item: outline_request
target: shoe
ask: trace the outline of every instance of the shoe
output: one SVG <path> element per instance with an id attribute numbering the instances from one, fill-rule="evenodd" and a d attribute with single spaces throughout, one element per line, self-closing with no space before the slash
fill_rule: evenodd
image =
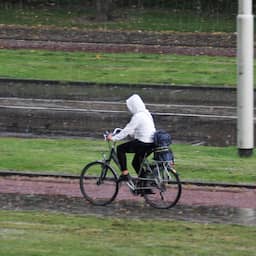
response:
<path id="1" fill-rule="evenodd" d="M 119 177 L 119 181 L 118 179 L 119 182 L 125 181 L 127 182 L 131 180 L 132 180 L 132 178 L 129 173 L 125 175 L 123 174 L 122 173 Z"/>
<path id="2" fill-rule="evenodd" d="M 124 182 L 122 181 L 126 182 L 126 183 L 132 192 L 134 192 L 136 189 L 136 187 L 134 183 L 130 174 L 129 173 L 126 175 L 121 174 L 119 177 L 119 181 L 118 179 L 119 182 Z"/>

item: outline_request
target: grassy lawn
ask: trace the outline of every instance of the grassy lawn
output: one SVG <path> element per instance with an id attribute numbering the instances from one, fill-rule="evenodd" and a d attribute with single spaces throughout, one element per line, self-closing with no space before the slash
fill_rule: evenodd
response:
<path id="1" fill-rule="evenodd" d="M 117 54 L 74 52 L 46 51 L 28 50 L 0 50 L 0 77 L 56 80 L 83 81 L 105 83 L 135 83 L 158 84 L 183 84 L 206 85 L 221 85 L 234 86 L 236 83 L 236 59 L 231 57 L 188 56 L 174 55 L 148 54 L 138 54 L 134 53 L 124 54 Z"/>
<path id="2" fill-rule="evenodd" d="M 0 138 L 0 170 L 36 171 L 79 174 L 84 166 L 91 161 L 102 159 L 102 153 L 107 152 L 108 148 L 105 141 L 93 139 L 34 139 L 12 138 Z M 186 180 L 209 181 L 240 183 L 256 183 L 256 156 L 247 159 L 238 157 L 236 147 L 215 147 L 197 146 L 178 144 L 173 144 L 172 148 L 175 154 L 176 164 L 176 168 L 180 175 L 181 179 Z M 132 155 L 128 159 L 130 164 Z M 131 165 L 128 169 L 132 170 Z"/>
<path id="3" fill-rule="evenodd" d="M 147 255 L 157 255 L 161 256 L 170 255 L 185 256 L 189 255 L 206 256 L 210 255 L 251 256 L 256 255 L 256 247 L 255 242 L 256 228 L 234 225 L 199 224 L 177 221 L 163 221 L 131 219 L 105 218 L 80 216 L 51 213 L 0 211 L 0 254 L 6 256 L 42 256 L 91 255 L 97 256 L 106 255 L 112 256 L 117 255 L 134 255 L 138 256 Z"/>
<path id="4" fill-rule="evenodd" d="M 94 20 L 95 14 L 93 10 L 82 6 L 78 7 L 70 6 L 60 8 L 56 7 L 47 7 L 45 6 L 41 8 L 26 8 L 22 9 L 18 8 L 2 9 L 0 11 L 0 24 L 11 24 L 33 26 L 42 26 L 73 27 L 83 29 L 92 29 L 131 30 L 154 31 L 169 31 L 192 32 L 235 32 L 236 20 L 235 15 L 219 14 L 211 14 L 203 13 L 199 14 L 195 11 L 183 10 L 178 10 L 174 8 L 166 9 L 116 9 L 113 14 L 114 20 L 106 22 L 98 22 Z"/>

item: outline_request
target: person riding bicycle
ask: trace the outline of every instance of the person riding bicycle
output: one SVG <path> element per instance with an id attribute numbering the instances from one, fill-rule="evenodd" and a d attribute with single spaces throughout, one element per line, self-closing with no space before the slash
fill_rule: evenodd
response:
<path id="1" fill-rule="evenodd" d="M 119 141 L 124 139 L 129 136 L 134 138 L 133 139 L 117 146 L 117 154 L 121 169 L 122 173 L 119 180 L 128 181 L 132 178 L 131 177 L 127 168 L 127 162 L 126 153 L 135 153 L 132 164 L 138 175 L 139 173 L 141 164 L 145 154 L 151 152 L 154 147 L 153 138 L 154 134 L 156 130 L 153 118 L 149 111 L 147 110 L 143 101 L 139 95 L 135 94 L 126 100 L 127 109 L 133 114 L 130 121 L 119 133 L 115 135 L 109 134 L 107 138 L 109 140 L 115 141 Z"/>

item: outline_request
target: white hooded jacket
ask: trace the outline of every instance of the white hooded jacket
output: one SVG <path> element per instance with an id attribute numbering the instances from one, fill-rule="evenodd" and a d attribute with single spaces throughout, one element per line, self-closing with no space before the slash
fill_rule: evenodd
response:
<path id="1" fill-rule="evenodd" d="M 142 100 L 139 95 L 134 94 L 129 98 L 126 101 L 127 107 L 128 109 L 133 115 L 130 121 L 121 132 L 111 138 L 114 141 L 122 140 L 128 136 L 134 137 L 134 139 L 137 139 L 145 143 L 152 143 L 153 141 L 153 135 L 155 131 L 155 127 L 153 119 L 150 113 L 146 108 Z"/>

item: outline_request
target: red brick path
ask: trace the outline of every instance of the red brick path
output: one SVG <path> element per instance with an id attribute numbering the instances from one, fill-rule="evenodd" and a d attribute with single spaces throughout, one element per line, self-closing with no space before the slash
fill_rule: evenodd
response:
<path id="1" fill-rule="evenodd" d="M 256 209 L 256 189 L 226 188 L 222 188 L 218 187 L 214 188 L 206 187 L 200 187 L 188 185 L 183 187 L 182 195 L 178 204 L 182 205 L 219 206 L 241 208 L 251 208 Z M 78 180 L 61 179 L 51 178 L 41 178 L 7 177 L 0 177 L 0 194 L 9 193 L 41 195 L 64 195 L 70 197 L 82 197 L 80 192 Z M 143 200 L 143 198 L 133 196 L 128 190 L 127 185 L 122 185 L 116 200 Z"/>

